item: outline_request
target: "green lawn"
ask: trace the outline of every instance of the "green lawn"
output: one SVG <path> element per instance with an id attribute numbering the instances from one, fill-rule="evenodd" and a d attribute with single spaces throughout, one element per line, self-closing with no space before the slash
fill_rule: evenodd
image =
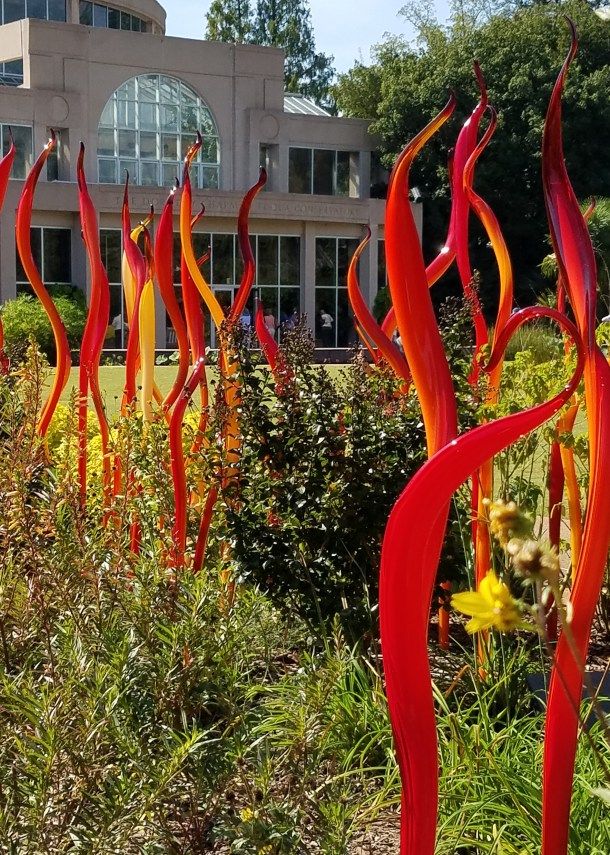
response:
<path id="1" fill-rule="evenodd" d="M 108 413 L 111 416 L 117 413 L 120 407 L 125 378 L 125 366 L 101 366 L 99 371 L 101 388 L 105 400 Z M 161 392 L 165 395 L 170 389 L 176 374 L 176 366 L 155 366 L 155 380 Z M 78 388 L 78 368 L 72 368 L 70 379 L 62 395 L 61 402 L 68 403 L 73 390 Z"/>
<path id="2" fill-rule="evenodd" d="M 119 412 L 125 377 L 125 366 L 101 366 L 99 370 L 100 376 L 100 384 L 106 404 L 108 415 L 111 417 Z M 155 380 L 161 392 L 165 395 L 170 389 L 176 375 L 177 370 L 175 366 L 165 366 L 155 366 Z M 72 368 L 70 379 L 62 395 L 61 401 L 67 404 L 73 390 L 78 388 L 78 368 Z M 333 376 L 337 375 L 344 366 L 336 365 L 329 365 L 328 368 Z M 213 379 L 216 371 L 212 368 L 208 368 L 208 380 Z"/>

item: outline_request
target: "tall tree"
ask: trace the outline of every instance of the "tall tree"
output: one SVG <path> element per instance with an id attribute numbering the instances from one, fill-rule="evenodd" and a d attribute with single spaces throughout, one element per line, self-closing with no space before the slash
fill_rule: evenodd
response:
<path id="1" fill-rule="evenodd" d="M 312 97 L 318 101 L 323 101 L 327 96 L 330 83 L 334 74 L 332 58 L 316 51 L 309 4 L 308 0 L 258 0 L 254 28 L 254 41 L 259 44 L 276 46 L 284 49 L 286 54 L 285 71 L 286 87 L 288 91 L 301 93 Z"/>
<path id="2" fill-rule="evenodd" d="M 330 85 L 334 76 L 333 57 L 316 51 L 309 4 L 308 0 L 257 0 L 255 11 L 251 0 L 213 0 L 206 16 L 206 38 L 233 43 L 250 43 L 282 48 L 285 52 L 285 84 L 287 91 L 305 94 L 320 103 L 332 106 L 329 96 Z"/>
<path id="3" fill-rule="evenodd" d="M 414 181 L 426 196 L 424 232 L 427 252 L 434 253 L 444 232 L 449 205 L 446 162 L 458 128 L 472 109 L 477 94 L 472 71 L 473 58 L 479 60 L 489 87 L 490 99 L 499 112 L 499 125 L 493 141 L 477 169 L 477 190 L 496 210 L 509 245 L 516 270 L 518 298 L 531 302 L 533 289 L 549 286 L 540 277 L 539 265 L 547 252 L 547 226 L 540 177 L 541 136 L 548 100 L 569 41 L 564 15 L 575 20 L 580 37 L 580 50 L 571 71 L 564 99 L 564 135 L 567 165 L 579 197 L 610 195 L 610 162 L 607 141 L 610 137 L 610 22 L 601 20 L 585 0 L 525 4 L 518 10 L 494 12 L 485 2 L 482 17 L 476 16 L 477 1 L 460 2 L 447 26 L 422 17 L 415 44 L 394 38 L 377 47 L 371 66 L 357 65 L 340 79 L 334 91 L 339 109 L 346 115 L 372 118 L 372 130 L 380 136 L 386 164 L 390 164 L 406 141 L 422 128 L 445 101 L 449 90 L 457 92 L 459 105 L 454 118 L 425 150 L 414 166 Z M 485 237 L 474 229 L 472 244 L 476 266 L 481 270 L 483 287 L 495 292 L 495 265 Z"/>
<path id="4" fill-rule="evenodd" d="M 213 0 L 206 15 L 206 39 L 234 43 L 242 43 L 251 41 L 253 32 L 253 10 L 250 0 Z"/>

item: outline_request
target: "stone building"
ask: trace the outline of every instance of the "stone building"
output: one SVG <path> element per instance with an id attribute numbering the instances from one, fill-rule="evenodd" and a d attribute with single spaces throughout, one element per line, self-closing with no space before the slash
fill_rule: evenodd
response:
<path id="1" fill-rule="evenodd" d="M 122 312 L 120 281 L 122 183 L 127 169 L 132 179 L 131 204 L 134 224 L 153 204 L 159 212 L 197 129 L 205 135 L 202 155 L 193 172 L 195 208 L 205 201 L 206 213 L 195 238 L 198 248 L 211 250 L 206 275 L 223 302 L 230 303 L 241 273 L 235 234 L 237 212 L 244 192 L 256 180 L 261 162 L 268 168 L 269 184 L 254 205 L 250 224 L 257 261 L 256 290 L 278 327 L 296 311 L 308 314 L 321 345 L 320 311 L 333 317 L 332 332 L 324 345 L 347 347 L 355 338 L 345 288 L 347 262 L 367 224 L 372 230 L 371 248 L 361 267 L 362 290 L 371 302 L 383 277 L 384 201 L 371 197 L 371 154 L 376 146 L 365 121 L 333 117 L 304 97 L 284 93 L 282 50 L 248 45 L 234 45 L 165 36 L 165 10 L 154 0 L 137 0 L 109 5 L 73 0 L 0 0 L 0 128 L 4 152 L 9 147 L 8 127 L 12 128 L 18 151 L 0 225 L 0 299 L 7 300 L 28 287 L 15 252 L 14 213 L 27 169 L 48 138 L 50 127 L 57 132 L 58 148 L 40 182 L 36 193 L 32 240 L 45 282 L 87 288 L 86 260 L 80 232 L 75 171 L 80 140 L 86 144 L 86 171 L 99 217 L 103 254 L 111 282 L 113 319 Z M 159 348 L 174 341 L 163 308 L 157 300 L 157 339 Z M 194 20 L 194 33 L 202 25 Z"/>

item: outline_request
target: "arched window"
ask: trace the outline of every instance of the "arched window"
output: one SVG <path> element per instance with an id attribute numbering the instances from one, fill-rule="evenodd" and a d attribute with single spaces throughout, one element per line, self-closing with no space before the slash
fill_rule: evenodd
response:
<path id="1" fill-rule="evenodd" d="M 218 188 L 220 154 L 217 128 L 210 110 L 193 90 L 178 79 L 158 74 L 145 74 L 129 80 L 116 90 L 104 108 L 98 128 L 98 179 L 100 183 L 123 183 L 126 170 L 135 184 L 151 186 L 171 186 L 181 172 L 184 156 L 195 139 L 197 130 L 201 130 L 204 140 L 203 147 L 191 172 L 194 186 L 201 188 Z"/>

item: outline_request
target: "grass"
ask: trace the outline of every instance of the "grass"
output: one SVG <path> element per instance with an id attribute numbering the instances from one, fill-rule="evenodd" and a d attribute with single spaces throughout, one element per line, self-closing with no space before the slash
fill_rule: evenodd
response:
<path id="1" fill-rule="evenodd" d="M 101 366 L 99 371 L 100 383 L 102 391 L 106 404 L 108 414 L 111 418 L 119 412 L 125 379 L 125 366 Z M 177 370 L 175 366 L 165 366 L 155 366 L 155 380 L 162 394 L 166 395 L 171 388 Z M 73 391 L 78 389 L 78 377 L 79 369 L 76 367 L 71 370 L 70 379 L 61 396 L 61 403 L 68 403 Z M 335 377 L 345 366 L 337 365 L 330 365 L 326 369 Z M 208 380 L 213 381 L 216 376 L 215 369 L 208 369 Z"/>
<path id="2" fill-rule="evenodd" d="M 110 416 L 114 415 L 119 411 L 125 380 L 125 371 L 124 366 L 101 366 L 99 371 L 100 383 L 108 412 Z M 165 395 L 170 390 L 176 374 L 176 366 L 156 366 L 155 371 L 155 380 L 161 392 Z M 79 369 L 76 367 L 71 370 L 70 379 L 61 397 L 62 403 L 68 403 L 73 391 L 78 389 L 78 379 Z"/>

